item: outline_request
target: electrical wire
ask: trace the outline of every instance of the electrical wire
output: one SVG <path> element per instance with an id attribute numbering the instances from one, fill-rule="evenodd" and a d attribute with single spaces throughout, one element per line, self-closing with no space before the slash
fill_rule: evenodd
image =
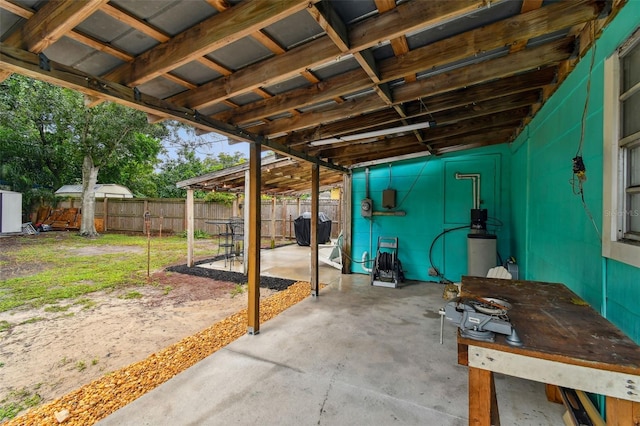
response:
<path id="1" fill-rule="evenodd" d="M 583 147 L 584 139 L 586 124 L 586 119 L 591 88 L 592 73 L 594 65 L 596 53 L 596 46 L 595 42 L 594 42 L 587 83 L 585 104 L 583 109 L 581 125 L 581 135 L 578 147 L 576 153 L 576 157 L 581 156 Z"/>
<path id="2" fill-rule="evenodd" d="M 412 191 L 419 178 L 420 178 L 424 169 L 431 158 L 431 156 L 427 157 L 423 165 L 418 174 L 411 185 L 409 189 L 402 199 L 401 200 L 396 207 L 396 209 L 400 208 L 401 206 L 408 196 Z"/>
<path id="3" fill-rule="evenodd" d="M 447 283 L 451 283 L 453 281 L 448 280 L 435 266 L 433 262 L 432 255 L 433 248 L 438 239 L 448 233 L 452 231 L 463 229 L 467 229 L 470 227 L 467 225 L 461 226 L 447 229 L 443 231 L 435 237 L 431 244 L 429 251 L 429 262 L 432 269 L 436 272 L 436 276 L 442 280 Z"/>
<path id="4" fill-rule="evenodd" d="M 495 225 L 494 223 L 491 224 L 487 223 L 487 225 L 495 226 L 496 227 L 500 227 L 504 226 L 504 223 L 499 219 L 498 218 L 489 216 L 488 219 L 489 220 L 495 221 Z"/>
<path id="5" fill-rule="evenodd" d="M 350 256 L 344 252 L 342 252 L 343 255 L 349 259 L 352 263 L 361 264 L 365 264 L 375 262 L 376 259 L 375 258 L 362 261 L 358 261 L 354 259 Z"/>
<path id="6" fill-rule="evenodd" d="M 572 177 L 570 181 L 574 195 L 580 195 L 582 206 L 587 216 L 591 222 L 595 230 L 599 240 L 601 240 L 601 234 L 590 210 L 585 200 L 584 189 L 584 183 L 586 180 L 586 169 L 583 161 L 582 154 L 586 125 L 586 119 L 590 97 L 592 74 L 596 53 L 597 44 L 595 42 L 595 27 L 593 37 L 594 41 L 590 65 L 587 82 L 586 93 L 586 97 L 581 120 L 581 134 L 575 157 L 573 159 Z"/>

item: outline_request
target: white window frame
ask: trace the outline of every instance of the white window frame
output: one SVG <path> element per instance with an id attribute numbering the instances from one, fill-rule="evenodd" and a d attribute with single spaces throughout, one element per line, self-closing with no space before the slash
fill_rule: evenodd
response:
<path id="1" fill-rule="evenodd" d="M 640 45 L 640 28 L 638 28 L 629 39 L 624 42 L 604 63 L 604 131 L 603 140 L 604 144 L 603 161 L 603 227 L 602 256 L 607 257 L 640 268 L 640 243 L 625 239 L 624 230 L 626 229 L 627 213 L 631 211 L 626 201 L 627 166 L 626 149 L 620 146 L 621 80 L 621 58 L 632 49 Z"/>

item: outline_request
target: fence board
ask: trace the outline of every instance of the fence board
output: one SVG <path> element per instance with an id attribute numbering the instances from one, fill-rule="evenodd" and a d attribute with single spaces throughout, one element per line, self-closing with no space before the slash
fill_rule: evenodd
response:
<path id="1" fill-rule="evenodd" d="M 105 204 L 105 200 L 99 197 L 96 201 L 96 219 L 104 219 L 106 205 L 107 220 L 105 224 L 107 232 L 144 232 L 144 213 L 148 210 L 151 215 L 151 231 L 157 233 L 162 225 L 162 233 L 182 233 L 186 230 L 185 217 L 185 199 L 147 199 L 143 198 L 123 199 L 108 198 Z M 310 200 L 286 199 L 277 201 L 275 211 L 275 236 L 271 236 L 271 221 L 272 209 L 270 200 L 263 200 L 261 211 L 261 233 L 264 238 L 285 239 L 295 239 L 295 233 L 293 221 L 303 213 L 312 211 Z M 216 225 L 208 224 L 205 221 L 218 220 L 225 220 L 233 216 L 233 207 L 195 199 L 194 206 L 195 229 L 203 231 L 211 235 L 216 235 L 220 232 Z M 320 199 L 320 212 L 325 213 L 332 222 L 331 237 L 336 239 L 342 228 L 339 200 Z M 80 200 L 66 200 L 58 203 L 58 207 L 65 208 L 80 207 Z M 241 218 L 244 213 L 240 212 Z"/>

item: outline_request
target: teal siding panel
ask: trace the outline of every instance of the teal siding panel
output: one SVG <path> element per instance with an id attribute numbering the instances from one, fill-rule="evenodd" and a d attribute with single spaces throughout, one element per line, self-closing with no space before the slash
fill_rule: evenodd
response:
<path id="1" fill-rule="evenodd" d="M 603 62 L 640 24 L 640 2 L 629 2 L 624 9 L 605 30 L 597 44 L 593 68 L 590 72 L 592 48 L 546 103 L 535 118 L 511 146 L 511 169 L 513 247 L 524 278 L 529 279 L 564 283 L 586 300 L 596 309 L 602 309 L 602 304 L 606 303 L 607 316 L 636 341 L 640 340 L 640 310 L 636 301 L 640 295 L 640 269 L 609 260 L 605 272 L 602 267 L 601 240 L 593 224 L 601 231 L 603 215 L 602 189 L 603 181 Z M 570 182 L 572 178 L 572 160 L 578 149 L 582 131 L 582 119 L 590 76 L 591 82 L 582 153 L 587 173 L 587 180 L 584 184 L 584 208 L 581 195 L 576 195 Z M 606 289 L 607 300 L 603 300 L 603 284 Z"/>
<path id="2" fill-rule="evenodd" d="M 640 303 L 636 302 L 640 300 L 640 282 L 637 268 L 609 259 L 607 267 L 607 300 L 608 304 L 607 317 L 622 330 L 626 332 L 634 341 L 640 343 Z"/>

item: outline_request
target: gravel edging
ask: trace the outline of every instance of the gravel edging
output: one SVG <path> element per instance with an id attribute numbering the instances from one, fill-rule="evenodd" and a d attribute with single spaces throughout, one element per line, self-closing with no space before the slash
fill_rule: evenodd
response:
<path id="1" fill-rule="evenodd" d="M 31 409 L 21 416 L 8 421 L 2 426 L 31 425 L 57 425 L 61 422 L 56 418 L 56 414 L 66 416 L 63 421 L 65 425 L 73 425 L 84 426 L 93 424 L 119 409 L 247 333 L 247 310 L 243 309 L 200 332 L 186 338 L 154 354 L 143 360 L 106 375 L 52 402 Z M 260 323 L 267 321 L 310 295 L 310 284 L 306 282 L 297 282 L 284 290 L 273 294 L 260 302 Z"/>
<path id="2" fill-rule="evenodd" d="M 231 271 L 197 267 L 199 265 L 213 262 L 220 258 L 213 258 L 196 262 L 194 267 L 189 267 L 185 264 L 167 267 L 166 271 L 214 279 L 218 281 L 223 281 L 241 284 L 247 283 L 247 276 L 242 273 Z M 260 276 L 260 287 L 278 291 L 284 290 L 296 282 L 295 280 L 274 277 Z"/>

